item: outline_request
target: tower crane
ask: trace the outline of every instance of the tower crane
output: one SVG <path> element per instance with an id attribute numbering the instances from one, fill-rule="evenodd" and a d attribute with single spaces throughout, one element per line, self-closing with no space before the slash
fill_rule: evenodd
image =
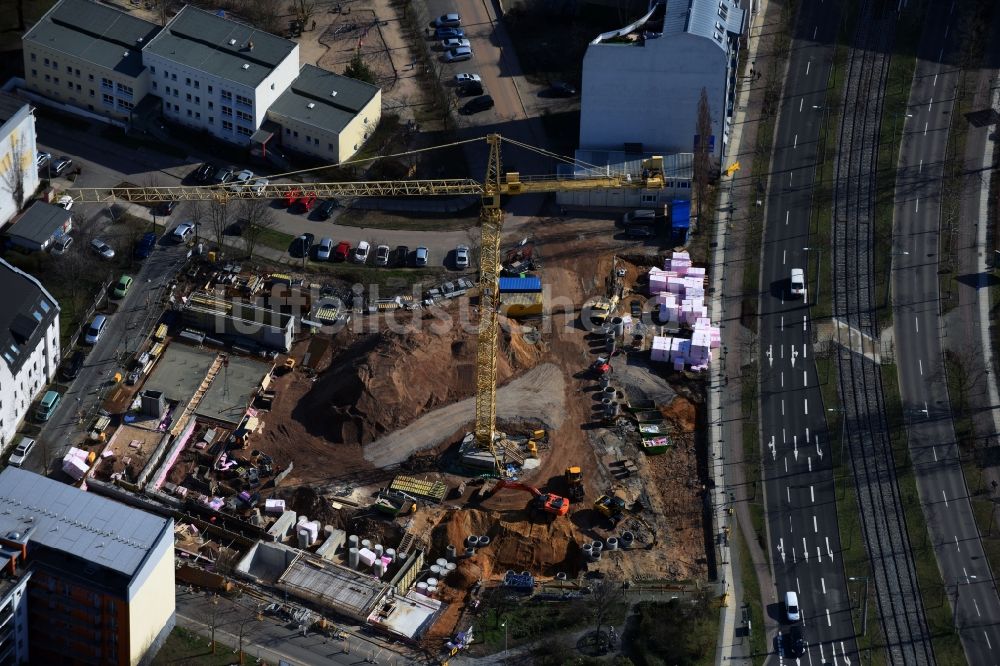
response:
<path id="1" fill-rule="evenodd" d="M 587 165 L 588 174 L 526 176 L 516 172 L 503 173 L 500 146 L 502 141 L 572 163 L 573 161 L 493 133 L 485 137 L 489 154 L 484 182 L 464 178 L 308 183 L 270 183 L 263 187 L 245 187 L 234 191 L 225 186 L 155 186 L 100 188 L 71 188 L 66 191 L 75 201 L 101 203 L 117 200 L 139 203 L 159 203 L 173 201 L 227 201 L 233 199 L 283 198 L 293 191 L 307 187 L 319 197 L 366 197 L 476 195 L 481 198 L 481 227 L 480 318 L 478 332 L 474 435 L 478 446 L 491 452 L 498 472 L 503 474 L 505 466 L 497 445 L 499 437 L 496 428 L 496 384 L 498 336 L 499 280 L 501 265 L 500 247 L 503 217 L 501 197 L 507 195 L 550 193 L 594 189 L 662 189 L 664 185 L 663 158 L 655 156 L 642 160 L 641 174 L 613 173 L 606 168 Z"/>

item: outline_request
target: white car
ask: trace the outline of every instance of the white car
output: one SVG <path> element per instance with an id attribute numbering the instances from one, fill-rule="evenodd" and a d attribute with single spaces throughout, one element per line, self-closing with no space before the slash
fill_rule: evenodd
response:
<path id="1" fill-rule="evenodd" d="M 443 57 L 445 61 L 450 63 L 471 60 L 473 56 L 473 53 L 470 47 L 460 47 L 456 48 L 450 49 L 445 52 Z"/>
<path id="2" fill-rule="evenodd" d="M 92 250 L 104 259 L 111 260 L 115 258 L 115 252 L 108 244 L 99 238 L 96 238 L 91 241 L 90 245 Z"/>
<path id="3" fill-rule="evenodd" d="M 804 275 L 804 270 L 800 268 L 791 268 L 790 289 L 790 293 L 794 296 L 804 296 L 806 292 L 806 287 Z"/>
<path id="4" fill-rule="evenodd" d="M 455 48 L 471 48 L 471 44 L 470 40 L 463 38 L 452 38 L 444 40 L 440 42 L 442 49 L 448 50 Z"/>
<path id="5" fill-rule="evenodd" d="M 69 211 L 72 208 L 74 201 L 72 197 L 68 195 L 61 195 L 57 201 L 57 205 Z"/>
<path id="6" fill-rule="evenodd" d="M 443 15 L 442 15 L 433 21 L 432 24 L 435 27 L 459 27 L 461 24 L 461 16 L 457 13 L 448 13 Z"/>
<path id="7" fill-rule="evenodd" d="M 798 622 L 801 618 L 801 614 L 796 591 L 787 591 L 785 597 L 785 608 L 787 616 L 789 622 Z"/>
<path id="8" fill-rule="evenodd" d="M 60 256 L 66 254 L 73 243 L 73 236 L 65 235 L 55 241 L 52 246 L 50 251 L 53 256 Z"/>
<path id="9" fill-rule="evenodd" d="M 249 170 L 243 170 L 237 174 L 235 178 L 227 185 L 230 191 L 237 192 L 249 184 L 254 177 L 255 174 Z"/>
<path id="10" fill-rule="evenodd" d="M 391 249 L 388 245 L 380 245 L 376 247 L 375 265 L 381 267 L 388 266 Z"/>
<path id="11" fill-rule="evenodd" d="M 321 239 L 316 251 L 316 260 L 329 261 L 330 259 L 333 247 L 333 243 L 332 239 L 327 237 Z"/>
<path id="12" fill-rule="evenodd" d="M 194 236 L 195 228 L 194 224 L 191 222 L 183 222 L 174 229 L 171 234 L 172 239 L 178 242 L 185 242 Z"/>
<path id="13" fill-rule="evenodd" d="M 8 463 L 11 467 L 21 468 L 35 446 L 35 440 L 27 437 L 23 437 L 10 457 Z"/>
<path id="14" fill-rule="evenodd" d="M 455 84 L 460 87 L 471 84 L 481 84 L 482 82 L 480 75 L 471 73 L 460 73 L 455 76 Z"/>
<path id="15" fill-rule="evenodd" d="M 455 265 L 457 269 L 467 269 L 469 265 L 469 247 L 464 245 L 458 245 L 455 251 Z"/>
<path id="16" fill-rule="evenodd" d="M 360 265 L 366 263 L 370 252 L 370 244 L 366 241 L 359 241 L 353 252 L 353 260 Z"/>
<path id="17" fill-rule="evenodd" d="M 255 178 L 252 182 L 248 183 L 248 187 L 252 189 L 254 193 L 258 195 L 258 196 L 262 195 L 265 189 L 269 184 L 269 179 L 265 178 Z"/>

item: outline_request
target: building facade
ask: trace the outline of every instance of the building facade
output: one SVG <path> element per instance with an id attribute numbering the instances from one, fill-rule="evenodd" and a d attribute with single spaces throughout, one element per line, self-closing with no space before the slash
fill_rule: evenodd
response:
<path id="1" fill-rule="evenodd" d="M 145 48 L 142 55 L 151 80 L 150 92 L 161 98 L 164 117 L 179 124 L 206 131 L 219 139 L 249 145 L 249 139 L 265 120 L 267 110 L 292 83 L 299 71 L 299 51 L 297 43 L 222 17 L 187 4 Z"/>
<path id="2" fill-rule="evenodd" d="M 159 26 L 110 7 L 87 0 L 60 0 L 22 38 L 26 89 L 44 97 L 122 122 L 127 121 L 133 108 L 149 90 L 149 73 L 143 64 L 142 50 L 160 30 Z"/>
<path id="3" fill-rule="evenodd" d="M 59 305 L 36 278 L 0 259 L 0 291 L 3 295 L 4 307 L 0 309 L 0 451 L 11 444 L 19 424 L 28 416 L 34 400 L 54 378 L 60 361 L 59 318 Z"/>
<path id="4" fill-rule="evenodd" d="M 121 666 L 148 663 L 175 624 L 173 536 L 173 519 L 158 517 L 18 468 L 9 468 L 0 473 L 0 554 L 12 581 L 11 570 L 15 571 L 21 595 L 8 594 L 14 619 L 14 636 L 26 639 L 15 663 L 41 663 L 111 664 Z M 0 639 L 4 638 L 5 602 L 0 602 Z"/>
<path id="5" fill-rule="evenodd" d="M 17 215 L 21 208 L 34 194 L 40 184 L 36 162 L 37 156 L 35 118 L 29 105 L 15 97 L 6 93 L 0 93 L 0 191 L 0 229 Z"/>
<path id="6" fill-rule="evenodd" d="M 699 100 L 704 89 L 708 99 L 713 133 L 707 139 L 711 153 L 717 164 L 723 160 L 728 142 L 734 103 L 740 41 L 745 26 L 744 13 L 736 0 L 672 0 L 665 5 L 661 0 L 652 0 L 648 14 L 629 25 L 600 35 L 588 46 L 583 63 L 580 142 L 581 149 L 620 150 L 630 143 L 640 151 L 666 154 L 695 152 L 700 139 L 697 134 Z"/>
<path id="7" fill-rule="evenodd" d="M 280 127 L 282 134 L 280 142 L 283 146 L 297 152 L 333 162 L 341 162 L 353 156 L 370 136 L 381 118 L 381 90 L 375 86 L 330 72 L 311 65 L 304 65 L 297 77 L 268 111 L 268 118 Z"/>

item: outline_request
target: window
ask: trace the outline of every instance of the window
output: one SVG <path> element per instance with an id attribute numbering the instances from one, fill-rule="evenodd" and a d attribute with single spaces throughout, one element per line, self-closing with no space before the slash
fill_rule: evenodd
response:
<path id="1" fill-rule="evenodd" d="M 58 69 L 58 62 L 53 60 L 52 65 L 53 69 Z"/>
<path id="2" fill-rule="evenodd" d="M 333 151 L 334 149 L 334 147 L 332 143 L 328 143 L 328 150 Z"/>
<path id="3" fill-rule="evenodd" d="M 157 90 L 158 85 L 157 82 L 153 81 L 152 84 L 152 88 L 153 90 Z"/>
<path id="4" fill-rule="evenodd" d="M 208 101 L 208 109 L 210 109 L 210 110 L 214 109 L 214 104 L 212 101 Z"/>
<path id="5" fill-rule="evenodd" d="M 33 77 L 37 77 L 37 71 L 36 69 L 32 69 L 32 75 Z"/>
<path id="6" fill-rule="evenodd" d="M 90 88 L 89 95 L 91 98 L 95 97 L 95 92 L 92 88 L 91 90 Z"/>
<path id="7" fill-rule="evenodd" d="M 251 114 L 238 110 L 237 109 L 236 114 L 239 119 L 249 122 L 253 122 L 253 117 Z"/>
<path id="8" fill-rule="evenodd" d="M 171 80 L 175 81 L 177 80 L 177 76 L 176 73 L 172 73 L 171 76 Z"/>
<path id="9" fill-rule="evenodd" d="M 102 96 L 102 100 L 105 105 L 110 106 L 114 106 L 114 99 L 113 95 L 105 93 Z"/>
<path id="10" fill-rule="evenodd" d="M 237 128 L 237 133 L 240 135 L 249 137 L 252 133 L 251 129 L 239 126 Z"/>
<path id="11" fill-rule="evenodd" d="M 73 89 L 73 85 L 72 81 L 67 81 L 67 87 L 71 90 Z"/>
<path id="12" fill-rule="evenodd" d="M 230 117 L 230 119 L 233 115 L 233 111 L 231 107 L 226 106 L 222 106 L 221 109 L 223 118 L 224 117 Z"/>
<path id="13" fill-rule="evenodd" d="M 36 62 L 37 58 L 35 53 L 31 53 L 30 56 L 31 63 L 32 62 Z"/>
<path id="14" fill-rule="evenodd" d="M 102 78 L 102 88 L 110 90 L 114 90 L 114 85 L 112 80 L 106 78 Z"/>
<path id="15" fill-rule="evenodd" d="M 251 99 L 237 94 L 236 98 L 236 102 L 243 105 L 252 107 L 253 103 Z"/>
<path id="16" fill-rule="evenodd" d="M 60 82 L 60 81 L 59 77 L 53 77 L 53 81 L 55 84 L 59 84 Z"/>
<path id="17" fill-rule="evenodd" d="M 189 86 L 191 85 L 191 80 L 190 78 L 186 78 L 185 81 L 186 85 Z"/>
<path id="18" fill-rule="evenodd" d="M 298 138 L 298 133 L 299 132 L 295 131 L 293 133 L 294 138 Z"/>
<path id="19" fill-rule="evenodd" d="M 195 118 L 200 120 L 201 117 L 200 112 L 196 112 L 195 114 Z"/>
<path id="20" fill-rule="evenodd" d="M 214 118 L 213 116 L 209 116 L 208 119 L 208 123 L 210 124 L 214 124 Z"/>
<path id="21" fill-rule="evenodd" d="M 312 139 L 311 138 L 308 134 L 307 136 L 306 134 L 305 139 L 307 143 L 311 142 Z"/>
<path id="22" fill-rule="evenodd" d="M 155 75 L 156 71 L 154 66 L 153 68 L 151 65 L 150 70 L 151 74 L 154 75 Z"/>
<path id="23" fill-rule="evenodd" d="M 200 89 L 200 81 L 196 79 L 194 82 L 194 88 L 196 89 Z"/>
<path id="24" fill-rule="evenodd" d="M 187 102 L 191 102 L 192 100 L 192 95 L 189 93 L 187 93 L 186 96 L 186 100 Z"/>
<path id="25" fill-rule="evenodd" d="M 88 80 L 90 81 L 94 81 L 94 76 L 93 74 L 89 74 L 88 76 Z"/>
<path id="26" fill-rule="evenodd" d="M 233 128 L 233 124 L 232 122 L 223 120 L 222 122 L 222 126 L 223 130 L 231 132 Z"/>
<path id="27" fill-rule="evenodd" d="M 208 89 L 208 93 L 212 93 L 213 91 L 213 86 L 209 85 L 207 89 Z"/>
<path id="28" fill-rule="evenodd" d="M 192 117 L 192 111 L 191 109 L 187 109 L 187 115 L 188 117 Z"/>
<path id="29" fill-rule="evenodd" d="M 68 74 L 72 74 L 73 70 L 74 69 L 70 66 L 68 66 L 66 67 L 66 71 Z"/>
<path id="30" fill-rule="evenodd" d="M 169 74 L 167 71 L 163 71 L 163 74 L 164 78 L 169 80 Z"/>
<path id="31" fill-rule="evenodd" d="M 648 203 L 655 204 L 657 200 L 657 195 L 653 194 L 642 194 L 641 197 L 641 202 L 644 204 Z"/>
<path id="32" fill-rule="evenodd" d="M 51 80 L 51 76 L 49 74 L 45 74 L 45 81 L 47 81 L 47 82 Z"/>
<path id="33" fill-rule="evenodd" d="M 50 64 L 50 60 L 47 58 L 44 59 L 44 64 L 45 66 L 49 66 Z"/>
<path id="34" fill-rule="evenodd" d="M 195 96 L 194 100 L 196 104 L 200 105 L 200 98 L 199 96 Z"/>
<path id="35" fill-rule="evenodd" d="M 285 129 L 286 135 L 290 135 L 291 133 L 291 129 L 286 127 Z"/>
<path id="36" fill-rule="evenodd" d="M 224 101 L 228 101 L 231 102 L 232 100 L 232 93 L 228 91 L 222 90 L 220 93 L 221 97 Z"/>
<path id="37" fill-rule="evenodd" d="M 81 74 L 80 70 L 79 69 L 75 69 L 75 76 L 79 77 Z"/>
<path id="38" fill-rule="evenodd" d="M 130 98 L 133 94 L 133 88 L 125 85 L 119 82 L 116 87 L 118 95 L 123 95 Z"/>
<path id="39" fill-rule="evenodd" d="M 320 143 L 320 142 L 319 138 L 315 138 L 314 141 L 314 143 L 317 147 Z"/>
<path id="40" fill-rule="evenodd" d="M 177 98 L 178 96 L 179 98 L 179 93 L 178 89 L 174 88 L 172 92 L 173 97 Z"/>

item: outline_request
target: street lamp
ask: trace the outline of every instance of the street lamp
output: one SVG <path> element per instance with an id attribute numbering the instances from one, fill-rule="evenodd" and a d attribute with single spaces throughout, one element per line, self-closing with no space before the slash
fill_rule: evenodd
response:
<path id="1" fill-rule="evenodd" d="M 508 622 L 504 621 L 501 626 L 505 629 L 505 639 L 504 658 L 504 662 L 507 663 L 508 653 L 508 630 L 507 623 Z"/>
<path id="2" fill-rule="evenodd" d="M 803 251 L 808 252 L 814 250 L 818 253 L 816 277 L 817 277 L 817 283 L 816 296 L 813 305 L 818 307 L 819 299 L 819 295 L 821 283 L 821 276 L 820 272 L 821 268 L 822 251 L 822 247 L 802 247 Z"/>
<path id="3" fill-rule="evenodd" d="M 866 635 L 867 631 L 867 620 L 869 576 L 859 577 L 852 576 L 847 578 L 850 581 L 859 582 L 863 580 L 865 585 L 865 590 L 863 598 L 862 615 L 862 636 Z"/>

